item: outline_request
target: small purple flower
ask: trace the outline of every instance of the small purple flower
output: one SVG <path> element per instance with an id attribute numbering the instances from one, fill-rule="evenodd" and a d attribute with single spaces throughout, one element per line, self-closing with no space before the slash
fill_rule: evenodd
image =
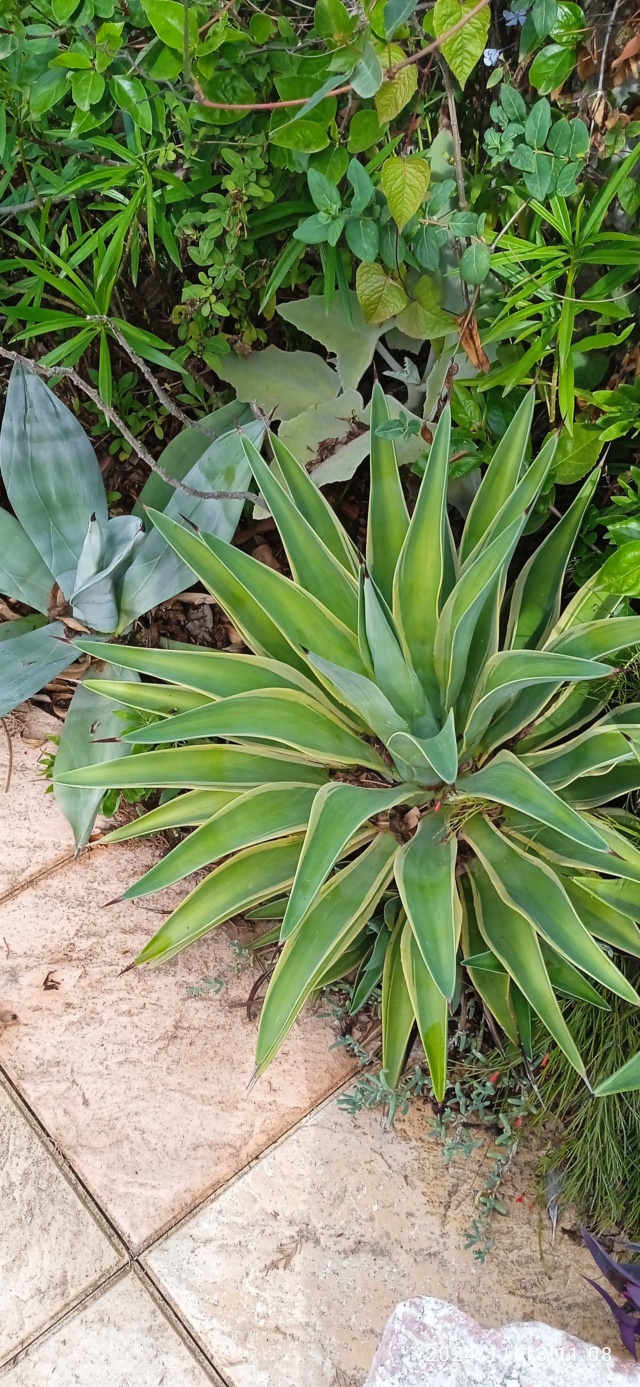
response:
<path id="1" fill-rule="evenodd" d="M 485 48 L 483 55 L 483 60 L 486 67 L 495 67 L 499 61 L 502 55 L 502 50 L 493 48 Z"/>
<path id="2" fill-rule="evenodd" d="M 512 10 L 506 9 L 503 13 L 503 17 L 507 28 L 521 26 L 524 24 L 527 14 L 527 9 Z"/>

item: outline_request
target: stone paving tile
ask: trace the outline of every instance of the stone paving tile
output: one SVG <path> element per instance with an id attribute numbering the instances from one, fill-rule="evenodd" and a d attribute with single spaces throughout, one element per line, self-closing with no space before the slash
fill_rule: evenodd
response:
<path id="1" fill-rule="evenodd" d="M 352 1063 L 344 1051 L 328 1049 L 335 1036 L 327 1022 L 308 1014 L 299 1022 L 281 1056 L 249 1095 L 246 1088 L 252 1073 L 256 1023 L 247 1019 L 244 1003 L 256 975 L 248 963 L 238 975 L 236 958 L 223 932 L 213 933 L 159 969 L 122 971 L 161 923 L 165 913 L 156 896 L 103 908 L 156 860 L 157 848 L 141 841 L 122 845 L 98 846 L 0 904 L 0 1011 L 17 1015 L 18 1023 L 0 1032 L 0 1064 L 133 1250 L 153 1239 L 231 1177 L 303 1117 L 346 1078 Z M 49 813 L 48 797 L 42 796 L 24 811 L 32 840 L 38 816 Z M 206 985 L 193 997 L 204 979 L 221 979 L 221 990 Z"/>
<path id="2" fill-rule="evenodd" d="M 2 844 L 2 861 L 0 865 L 0 902 L 11 890 L 48 865 L 73 854 L 73 834 L 57 808 L 52 794 L 46 794 L 46 783 L 38 766 L 38 759 L 51 734 L 59 734 L 61 723 L 33 705 L 26 705 L 3 720 L 11 743 L 0 729 L 0 840 Z"/>
<path id="3" fill-rule="evenodd" d="M 130 1273 L 88 1303 L 26 1351 L 16 1364 L 0 1372 L 3 1387 L 105 1387 L 206 1387 L 217 1379 L 203 1368 L 134 1273 Z"/>
<path id="4" fill-rule="evenodd" d="M 587 1253 L 560 1233 L 553 1248 L 535 1202 L 533 1157 L 517 1161 L 504 1186 L 510 1217 L 496 1220 L 497 1248 L 482 1266 L 464 1246 L 467 1229 L 477 1212 L 474 1201 L 480 1164 L 478 1154 L 452 1172 L 445 1167 L 439 1147 L 429 1137 L 427 1116 L 416 1108 L 390 1132 L 382 1130 L 379 1116 L 369 1112 L 352 1120 L 332 1100 L 146 1255 L 143 1264 L 232 1387 L 362 1387 L 386 1321 L 397 1302 L 416 1295 L 432 1295 L 451 1302 L 489 1326 L 540 1318 L 602 1346 L 616 1343 L 607 1312 L 580 1275 L 593 1271 Z"/>
<path id="5" fill-rule="evenodd" d="M 6 1092 L 0 1086 L 0 1364 L 124 1264 L 126 1258 L 109 1239 L 70 1184 L 31 1123 Z"/>

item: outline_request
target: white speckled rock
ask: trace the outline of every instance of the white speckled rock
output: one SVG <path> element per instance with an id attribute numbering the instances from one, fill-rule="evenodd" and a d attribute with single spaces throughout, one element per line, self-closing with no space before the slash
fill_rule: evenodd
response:
<path id="1" fill-rule="evenodd" d="M 365 1387 L 640 1387 L 640 1368 L 629 1360 L 618 1360 L 608 1348 L 598 1348 L 542 1323 L 515 1323 L 500 1329 L 486 1329 L 452 1305 L 439 1299 L 420 1297 L 400 1303 L 389 1320 Z M 612 1325 L 612 1344 L 617 1336 Z"/>

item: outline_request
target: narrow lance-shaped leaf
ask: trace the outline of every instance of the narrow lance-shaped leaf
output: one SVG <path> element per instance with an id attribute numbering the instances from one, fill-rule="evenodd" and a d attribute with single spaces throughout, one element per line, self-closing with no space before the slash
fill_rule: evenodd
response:
<path id="1" fill-rule="evenodd" d="M 373 389 L 371 408 L 371 457 L 370 461 L 371 483 L 367 540 L 367 567 L 387 603 L 392 604 L 394 571 L 408 530 L 409 519 L 400 479 L 393 440 L 378 436 L 377 429 L 389 420 L 389 413 L 382 387 L 376 383 Z"/>
<path id="2" fill-rule="evenodd" d="M 458 755 L 454 715 L 451 710 L 441 731 L 431 738 L 419 738 L 403 732 L 394 732 L 388 742 L 388 748 L 392 755 L 398 755 L 411 766 L 418 783 L 432 784 L 434 774 L 438 783 L 439 780 L 449 785 L 455 781 L 458 769 Z"/>
<path id="3" fill-rule="evenodd" d="M 506 644 L 514 648 L 534 648 L 543 643 L 559 616 L 563 581 L 569 559 L 585 513 L 598 483 L 600 473 L 597 468 L 588 478 L 564 515 L 527 562 L 516 580 L 511 601 Z"/>
<path id="4" fill-rule="evenodd" d="M 514 1045 L 519 1045 L 519 1031 L 512 1003 L 512 979 L 496 955 L 485 947 L 486 943 L 479 929 L 476 908 L 469 874 L 465 872 L 457 881 L 462 912 L 462 944 L 465 959 L 481 959 L 486 966 L 471 966 L 465 962 L 465 967 L 476 991 L 491 1014 Z"/>
<path id="5" fill-rule="evenodd" d="M 499 831 L 480 815 L 476 815 L 462 828 L 463 835 L 480 859 L 498 894 L 511 907 L 522 914 L 549 943 L 579 968 L 625 999 L 637 1004 L 637 994 L 620 971 L 600 948 L 582 924 L 557 875 L 541 860 L 534 860 L 506 839 Z M 520 979 L 519 984 L 527 996 L 526 990 Z"/>
<path id="6" fill-rule="evenodd" d="M 455 879 L 457 848 L 455 835 L 450 832 L 447 817 L 443 809 L 426 814 L 420 821 L 417 831 L 407 844 L 400 849 L 396 863 L 396 881 L 407 916 L 425 963 L 437 987 L 448 1000 L 453 996 L 456 977 L 456 952 L 460 921 Z"/>
<path id="7" fill-rule="evenodd" d="M 416 788 L 406 785 L 377 789 L 332 782 L 322 788 L 315 797 L 298 869 L 283 921 L 281 937 L 285 940 L 295 931 L 311 907 L 321 887 L 355 832 L 372 817 L 405 801 Z"/>
<path id="8" fill-rule="evenodd" d="M 496 954 L 577 1072 L 585 1076 L 584 1064 L 562 1015 L 546 970 L 536 933 L 527 920 L 500 896 L 488 875 L 478 864 L 473 864 L 471 879 L 480 930 L 490 948 Z"/>
<path id="9" fill-rule="evenodd" d="M 388 767 L 372 746 L 349 730 L 339 718 L 300 691 L 283 689 L 277 691 L 261 689 L 233 696 L 125 734 L 125 739 L 139 745 L 192 740 L 211 737 L 250 738 L 262 741 L 275 741 L 329 765 L 366 765 L 385 773 Z"/>
<path id="10" fill-rule="evenodd" d="M 124 680 L 124 670 L 122 680 L 114 679 L 104 679 L 84 680 L 83 687 L 104 698 L 114 700 L 122 706 L 144 712 L 167 716 L 171 716 L 189 711 L 212 702 L 206 695 L 170 684 L 154 684 L 147 682 L 132 682 Z M 117 730 L 122 732 L 122 722 Z"/>
<path id="11" fill-rule="evenodd" d="M 392 733 L 398 731 L 408 731 L 408 727 L 376 683 L 360 674 L 340 666 L 322 658 L 313 651 L 309 651 L 308 658 L 310 665 L 318 672 L 330 689 L 351 712 L 359 712 L 366 723 L 383 741 L 387 742 Z"/>
<path id="12" fill-rule="evenodd" d="M 117 703 L 98 695 L 83 684 L 79 683 L 69 706 L 62 730 L 55 762 L 54 793 L 57 804 L 71 826 L 77 848 L 85 847 L 89 839 L 105 792 L 100 788 L 91 790 L 74 788 L 59 781 L 60 774 L 86 762 L 88 757 L 92 763 L 119 762 L 130 755 L 131 748 L 118 738 L 123 728 L 122 713 Z M 115 676 L 113 682 L 117 685 L 117 670 L 106 664 L 104 674 Z"/>
<path id="13" fill-rule="evenodd" d="M 595 827 L 567 805 L 525 765 L 509 751 L 502 751 L 484 768 L 474 773 L 459 778 L 456 785 L 457 794 L 481 798 L 519 810 L 587 848 L 606 853 L 608 844 Z"/>
<path id="14" fill-rule="evenodd" d="M 603 663 L 545 651 L 514 650 L 498 652 L 488 660 L 473 701 L 464 734 L 465 748 L 469 750 L 494 744 L 494 734 L 491 728 L 492 722 L 515 695 L 536 685 L 549 685 L 551 692 L 565 681 L 578 682 L 589 682 L 610 676 L 610 668 Z"/>
<path id="15" fill-rule="evenodd" d="M 359 564 L 357 554 L 352 543 L 333 510 L 300 462 L 294 457 L 278 436 L 270 435 L 270 444 L 282 475 L 297 508 L 333 555 L 346 570 L 356 576 Z M 286 308 L 304 306 L 313 300 L 299 300 Z"/>
<path id="16" fill-rule="evenodd" d="M 211 819 L 185 838 L 124 893 L 124 899 L 134 899 L 165 888 L 219 859 L 256 843 L 305 831 L 316 791 L 315 787 L 292 785 L 256 787 L 219 809 Z"/>
<path id="17" fill-rule="evenodd" d="M 286 756 L 273 750 L 205 744 L 167 749 L 131 756 L 125 763 L 83 767 L 59 776 L 60 783 L 89 788 L 93 787 L 112 788 L 232 788 L 244 789 L 269 782 L 299 782 L 320 785 L 326 782 L 328 775 L 321 767 L 308 764 L 304 757 Z"/>
<path id="18" fill-rule="evenodd" d="M 488 591 L 497 575 L 506 569 L 522 529 L 522 519 L 515 521 L 483 550 L 460 578 L 443 607 L 437 627 L 434 649 L 434 663 L 443 701 L 447 710 L 454 705 L 464 679 L 468 654 L 476 624 Z"/>
<path id="19" fill-rule="evenodd" d="M 466 561 L 483 538 L 504 503 L 517 485 L 522 468 L 529 439 L 535 401 L 535 391 L 531 390 L 522 402 L 498 445 L 474 499 L 467 518 L 460 551 L 462 562 Z"/>
<path id="20" fill-rule="evenodd" d="M 193 890 L 169 917 L 137 957 L 136 964 L 158 964 L 173 956 L 185 947 L 231 917 L 272 896 L 277 896 L 288 886 L 294 875 L 301 846 L 301 837 L 252 846 L 228 859 Z"/>
<path id="21" fill-rule="evenodd" d="M 391 617 L 387 618 L 382 603 L 370 578 L 365 576 L 363 588 L 366 638 L 377 682 L 382 690 L 401 716 L 412 724 L 419 718 L 423 719 L 425 731 L 429 736 L 437 732 L 437 723 L 426 701 L 424 692 L 415 672 L 405 660 L 401 647 L 391 626 Z"/>
<path id="22" fill-rule="evenodd" d="M 448 1003 L 435 984 L 425 964 L 414 934 L 408 923 L 404 923 L 401 936 L 401 958 L 405 981 L 429 1068 L 436 1101 L 443 1102 L 446 1088 L 448 1041 Z"/>
<path id="23" fill-rule="evenodd" d="M 239 796 L 240 791 L 207 790 L 203 791 L 195 790 L 174 796 L 167 802 L 110 832 L 103 840 L 107 842 L 118 842 L 162 832 L 168 829 L 196 826 L 209 820 L 221 809 Z"/>
<path id="24" fill-rule="evenodd" d="M 382 1012 L 383 1046 L 382 1057 L 383 1077 L 390 1089 L 395 1089 L 399 1083 L 405 1063 L 408 1046 L 415 1019 L 414 1011 L 404 972 L 402 954 L 402 937 L 406 926 L 402 913 L 392 933 L 385 959 L 382 984 Z"/>
<path id="25" fill-rule="evenodd" d="M 307 919 L 307 927 L 289 938 L 280 956 L 266 995 L 260 1019 L 256 1059 L 258 1071 L 262 1072 L 277 1051 L 307 998 L 314 989 L 317 980 L 339 954 L 347 949 L 372 913 L 391 876 L 397 844 L 394 834 L 379 834 L 365 851 L 327 883 Z"/>

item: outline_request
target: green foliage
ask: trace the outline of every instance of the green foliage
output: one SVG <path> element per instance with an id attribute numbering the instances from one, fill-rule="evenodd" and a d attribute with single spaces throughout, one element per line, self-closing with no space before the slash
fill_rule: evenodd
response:
<path id="1" fill-rule="evenodd" d="M 186 588 L 192 573 L 154 528 L 146 534 L 138 516 L 110 515 L 96 454 L 79 422 L 40 378 L 17 363 L 12 370 L 0 436 L 0 472 L 13 513 L 0 508 L 1 551 L 0 592 L 42 614 L 42 621 L 19 630 L 20 622 L 6 623 L 0 684 L 0 715 L 10 711 L 78 658 L 71 639 L 78 628 L 107 637 L 127 629 L 142 613 Z M 263 424 L 252 420 L 241 410 L 227 408 L 209 416 L 193 443 L 188 432 L 166 449 L 172 475 L 200 491 L 232 491 L 244 488 L 251 474 L 234 423 L 242 418 L 248 436 L 261 440 Z M 96 762 L 122 757 L 128 750 L 119 742 L 118 699 L 105 704 L 80 683 L 68 711 L 57 757 L 58 769 L 71 769 L 91 757 Z M 206 499 L 167 488 L 163 514 L 180 514 L 231 538 L 242 507 L 242 499 Z M 76 792 L 60 785 L 55 792 L 80 846 L 87 842 L 102 796 L 101 792 Z M 107 652 L 103 644 L 97 658 Z"/>
<path id="2" fill-rule="evenodd" d="M 139 785 L 232 792 L 235 796 L 126 893 L 130 898 L 161 888 L 206 865 L 213 869 L 172 914 L 136 960 L 157 964 L 235 914 L 287 893 L 278 960 L 263 1006 L 257 1049 L 258 1072 L 267 1067 L 309 995 L 354 967 L 367 970 L 381 937 L 367 927 L 389 891 L 381 985 L 384 1082 L 395 1088 L 417 1022 L 438 1100 L 445 1088 L 449 1005 L 457 995 L 461 965 L 508 1038 L 531 1050 L 531 1015 L 536 1013 L 579 1075 L 585 1065 L 557 1001 L 558 992 L 606 1009 L 601 986 L 635 1006 L 638 995 L 608 953 L 609 944 L 640 957 L 638 849 L 604 807 L 621 793 L 640 786 L 636 704 L 606 712 L 618 664 L 640 644 L 640 620 L 625 614 L 625 595 L 639 591 L 640 545 L 629 544 L 561 609 L 562 583 L 579 524 L 598 480 L 589 476 L 568 512 L 532 554 L 506 596 L 510 561 L 552 466 L 556 441 L 551 438 L 528 468 L 525 461 L 534 397 L 525 397 L 486 471 L 456 545 L 446 510 L 450 417 L 445 410 L 436 432 L 412 517 L 407 513 L 384 396 L 376 386 L 372 403 L 371 478 L 366 565 L 300 464 L 275 437 L 271 469 L 247 440 L 244 445 L 249 466 L 279 529 L 292 577 L 272 571 L 220 538 L 152 512 L 155 529 L 211 591 L 255 654 L 110 649 L 122 667 L 156 677 L 157 719 L 123 736 L 138 752 L 116 768 L 93 766 L 60 775 L 60 783 L 84 789 Z M 175 690 L 198 695 L 199 706 L 166 716 Z M 114 683 L 97 680 L 90 688 L 113 699 Z M 78 648 L 96 654 L 95 642 L 81 640 Z"/>

